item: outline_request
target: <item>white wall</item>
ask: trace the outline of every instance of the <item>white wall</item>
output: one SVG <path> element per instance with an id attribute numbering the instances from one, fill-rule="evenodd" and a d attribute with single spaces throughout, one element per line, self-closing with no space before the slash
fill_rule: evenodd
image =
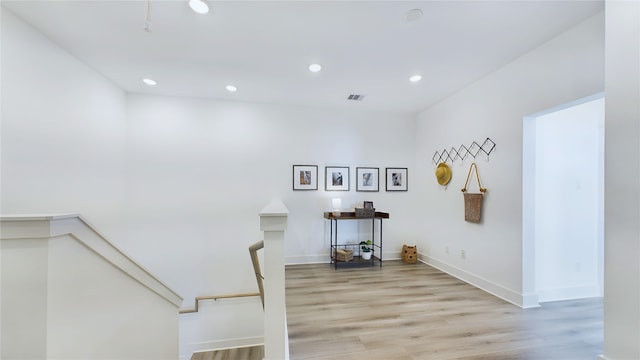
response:
<path id="1" fill-rule="evenodd" d="M 329 242 L 323 211 L 330 211 L 331 197 L 342 197 L 345 209 L 361 206 L 362 200 L 372 200 L 377 208 L 391 213 L 391 219 L 384 223 L 384 239 L 390 256 L 398 257 L 403 241 L 414 242 L 412 204 L 418 183 L 413 181 L 414 156 L 413 147 L 414 119 L 407 115 L 266 105 L 199 99 L 130 95 L 128 101 L 127 219 L 129 232 L 124 247 L 185 297 L 187 307 L 195 296 L 258 291 L 248 252 L 249 245 L 261 239 L 258 213 L 272 198 L 281 199 L 290 211 L 285 244 L 286 262 L 328 262 Z M 213 339 L 234 339 L 239 342 L 250 341 L 262 335 L 261 305 L 258 298 L 251 300 L 228 300 L 206 304 L 204 314 L 182 316 L 182 344 L 194 344 Z M 382 178 L 386 167 L 409 167 L 409 192 L 384 192 L 384 180 L 378 193 L 355 192 L 355 166 L 379 167 Z M 319 191 L 292 191 L 292 167 L 295 163 L 318 165 Z M 325 165 L 351 166 L 351 190 L 347 192 L 325 192 L 323 178 Z M 201 349 L 225 344 L 210 341 L 195 347 Z M 346 234 L 351 227 L 344 225 Z"/>
<path id="2" fill-rule="evenodd" d="M 426 205 L 421 213 L 419 249 L 426 261 L 519 305 L 523 305 L 523 295 L 532 290 L 523 289 L 522 234 L 522 174 L 523 116 L 603 91 L 604 13 L 589 19 L 419 114 L 417 134 L 417 158 L 419 162 L 417 181 L 425 185 L 418 195 Z M 489 136 L 497 144 L 489 162 L 482 158 L 477 161 L 483 186 L 489 189 L 485 197 L 482 224 L 465 223 L 461 192 L 471 160 L 452 164 L 453 177 L 447 189 L 439 186 L 434 175 L 435 165 L 431 161 L 434 152 L 469 144 L 473 141 L 482 141 Z M 466 253 L 466 260 L 459 255 L 463 249 Z"/>
<path id="3" fill-rule="evenodd" d="M 535 166 L 535 189 L 525 189 L 535 193 L 535 216 L 525 218 L 525 223 L 532 220 L 535 224 L 535 283 L 540 302 L 600 296 L 600 252 L 602 239 L 600 235 L 604 220 L 601 212 L 603 193 L 603 148 L 599 146 L 604 141 L 604 98 L 595 99 L 530 119 L 535 122 L 535 163 L 523 166 Z"/>
<path id="4" fill-rule="evenodd" d="M 48 257 L 48 238 L 33 238 L 32 239 L 4 240 L 0 242 L 1 260 L 0 275 L 3 291 L 1 297 L 2 301 L 0 329 L 0 342 L 3 346 L 0 352 L 0 358 L 39 359 L 46 358 L 47 350 L 47 279 Z"/>
<path id="5" fill-rule="evenodd" d="M 0 212 L 4 214 L 17 213 L 80 213 L 91 221 L 109 238 L 121 237 L 124 186 L 125 122 L 125 96 L 124 92 L 7 11 L 2 8 L 2 59 L 1 138 L 0 151 L 1 175 Z"/>
<path id="6" fill-rule="evenodd" d="M 636 1 L 606 1 L 606 64 L 605 181 L 605 242 L 604 353 L 605 359 L 614 360 L 640 359 L 640 168 L 640 129 L 639 125 L 640 113 L 639 103 L 640 95 L 640 3 Z"/>
<path id="7" fill-rule="evenodd" d="M 97 359 L 103 358 L 122 359 L 175 359 L 178 354 L 178 318 L 176 306 L 143 286 L 127 274 L 112 265 L 71 236 L 65 236 L 51 240 L 49 246 L 47 308 L 47 356 L 52 359 L 74 358 Z"/>

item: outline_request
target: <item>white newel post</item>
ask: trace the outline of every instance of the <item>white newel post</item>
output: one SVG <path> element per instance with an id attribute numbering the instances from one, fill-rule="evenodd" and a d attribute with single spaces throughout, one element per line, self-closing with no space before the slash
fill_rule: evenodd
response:
<path id="1" fill-rule="evenodd" d="M 280 201 L 271 201 L 260 213 L 260 227 L 264 234 L 264 279 L 265 317 L 264 326 L 265 360 L 276 360 L 289 359 L 286 323 L 285 285 L 284 256 L 284 232 L 287 226 L 288 208 Z"/>

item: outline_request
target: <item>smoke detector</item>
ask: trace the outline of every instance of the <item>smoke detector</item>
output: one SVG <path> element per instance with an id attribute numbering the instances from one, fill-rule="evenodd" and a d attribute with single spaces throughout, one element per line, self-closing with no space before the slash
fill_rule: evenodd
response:
<path id="1" fill-rule="evenodd" d="M 413 22 L 418 20 L 422 17 L 423 13 L 421 9 L 415 8 L 414 9 L 410 9 L 407 13 L 407 14 L 406 18 L 407 22 Z"/>

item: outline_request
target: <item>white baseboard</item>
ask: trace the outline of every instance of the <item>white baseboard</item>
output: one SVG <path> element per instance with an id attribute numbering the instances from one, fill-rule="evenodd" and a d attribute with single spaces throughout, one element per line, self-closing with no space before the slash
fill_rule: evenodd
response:
<path id="1" fill-rule="evenodd" d="M 288 265 L 316 264 L 329 263 L 329 258 L 328 253 L 324 255 L 311 255 L 289 256 L 285 257 L 285 264 Z"/>
<path id="2" fill-rule="evenodd" d="M 600 297 L 601 296 L 598 284 L 593 284 L 589 285 L 564 288 L 544 289 L 538 290 L 539 302 L 543 302 L 567 300 L 587 298 Z"/>
<path id="3" fill-rule="evenodd" d="M 192 343 L 187 345 L 186 349 L 181 349 L 180 360 L 187 360 L 191 359 L 193 353 L 209 351 L 252 346 L 264 344 L 264 337 L 262 336 L 255 337 L 209 341 L 197 343 Z"/>
<path id="4" fill-rule="evenodd" d="M 522 295 L 512 290 L 470 273 L 444 262 L 421 253 L 419 253 L 419 260 L 424 263 L 434 267 L 453 276 L 482 290 L 502 299 L 522 308 L 524 308 L 524 301 Z"/>
<path id="5" fill-rule="evenodd" d="M 523 294 L 522 297 L 522 308 L 526 309 L 540 307 L 538 294 L 536 293 L 532 293 L 528 294 Z"/>

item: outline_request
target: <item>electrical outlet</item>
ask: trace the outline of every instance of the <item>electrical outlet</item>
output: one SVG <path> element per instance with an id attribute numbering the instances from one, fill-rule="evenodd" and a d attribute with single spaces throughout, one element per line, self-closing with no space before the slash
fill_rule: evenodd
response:
<path id="1" fill-rule="evenodd" d="M 451 253 L 449 252 L 449 248 L 447 245 L 445 248 L 445 253 L 447 254 Z"/>
<path id="2" fill-rule="evenodd" d="M 462 259 L 466 259 L 466 252 L 465 250 L 461 250 L 461 254 L 460 255 Z"/>

